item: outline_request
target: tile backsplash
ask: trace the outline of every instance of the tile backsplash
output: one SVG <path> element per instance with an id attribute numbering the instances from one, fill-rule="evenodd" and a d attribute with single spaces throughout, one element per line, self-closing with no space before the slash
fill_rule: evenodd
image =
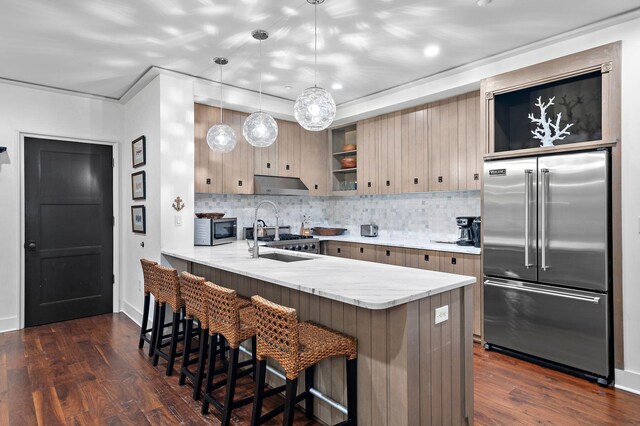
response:
<path id="1" fill-rule="evenodd" d="M 254 220 L 255 206 L 259 200 L 268 199 L 277 204 L 280 210 L 280 223 L 291 226 L 292 232 L 298 233 L 303 215 L 311 215 L 312 226 L 321 226 L 344 227 L 353 235 L 359 235 L 359 225 L 372 223 L 380 226 L 380 236 L 399 237 L 404 235 L 432 239 L 455 239 L 457 235 L 456 216 L 478 216 L 480 212 L 480 191 L 467 191 L 465 192 L 442 192 L 384 195 L 372 195 L 340 197 L 277 196 L 231 195 L 198 193 L 195 197 L 195 212 L 224 212 L 227 217 L 238 217 L 238 228 L 252 226 Z M 264 219 L 268 225 L 275 225 L 275 218 L 270 206 L 264 206 L 259 213 L 259 218 Z"/>

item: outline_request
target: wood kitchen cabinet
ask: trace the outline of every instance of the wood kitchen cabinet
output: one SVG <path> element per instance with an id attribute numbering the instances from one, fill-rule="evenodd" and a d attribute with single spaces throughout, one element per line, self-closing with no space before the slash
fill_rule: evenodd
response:
<path id="1" fill-rule="evenodd" d="M 458 157 L 457 162 L 459 182 L 458 180 L 458 188 L 461 191 L 472 190 L 480 190 L 483 170 L 483 161 L 484 149 L 479 129 L 480 125 L 480 97 L 479 92 L 473 92 L 458 96 Z"/>
<path id="2" fill-rule="evenodd" d="M 346 242 L 334 241 L 327 241 L 322 243 L 323 247 L 323 254 L 336 257 L 351 258 L 351 243 Z"/>
<path id="3" fill-rule="evenodd" d="M 351 258 L 353 259 L 373 262 L 377 262 L 377 246 L 370 244 L 359 244 L 353 243 L 351 249 Z"/>
<path id="4" fill-rule="evenodd" d="M 237 144 L 233 151 L 229 153 L 223 154 L 222 166 L 223 174 L 223 193 L 228 194 L 253 194 L 254 174 L 254 147 L 246 142 L 242 134 L 242 129 L 244 121 L 249 114 L 229 110 L 225 110 L 223 116 L 223 123 L 227 124 L 233 128 L 236 134 Z"/>
<path id="5" fill-rule="evenodd" d="M 376 246 L 376 263 L 382 263 L 389 264 L 399 266 L 405 266 L 405 249 L 401 247 L 385 246 Z"/>
<path id="6" fill-rule="evenodd" d="M 299 176 L 308 188 L 310 196 L 324 196 L 329 194 L 329 171 L 326 160 L 329 155 L 327 141 L 328 131 L 314 132 L 301 129 L 300 136 L 300 172 Z"/>
<path id="7" fill-rule="evenodd" d="M 454 97 L 430 104 L 428 111 L 428 145 L 429 191 L 458 191 L 458 169 L 457 165 L 458 153 L 458 99 Z"/>
<path id="8" fill-rule="evenodd" d="M 376 119 L 369 119 L 358 122 L 357 127 L 357 143 L 358 149 L 357 180 L 358 186 L 357 188 L 358 194 L 368 195 L 380 193 L 377 186 L 379 169 L 378 164 L 378 150 L 379 146 L 378 141 L 379 128 Z"/>
<path id="9" fill-rule="evenodd" d="M 278 150 L 278 176 L 293 177 L 300 177 L 301 145 L 301 131 L 303 130 L 299 124 L 282 120 L 277 120 L 279 128 L 278 138 L 275 144 Z"/>
<path id="10" fill-rule="evenodd" d="M 401 150 L 402 154 L 401 159 L 401 189 L 403 193 L 416 192 L 428 192 L 429 174 L 428 141 L 428 111 L 426 106 L 416 107 L 402 111 L 401 124 Z"/>
<path id="11" fill-rule="evenodd" d="M 378 172 L 376 182 L 377 193 L 382 194 L 394 194 L 402 192 L 402 141 L 401 137 L 402 127 L 402 112 L 395 112 L 375 118 L 375 123 L 377 134 L 376 142 L 378 145 Z"/>
<path id="12" fill-rule="evenodd" d="M 420 249 L 405 249 L 405 266 L 415 268 L 437 271 L 440 271 L 440 252 Z"/>

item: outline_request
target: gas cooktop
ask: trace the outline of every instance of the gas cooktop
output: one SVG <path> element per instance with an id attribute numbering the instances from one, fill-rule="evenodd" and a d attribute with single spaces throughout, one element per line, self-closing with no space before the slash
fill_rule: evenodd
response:
<path id="1" fill-rule="evenodd" d="M 280 238 L 281 241 L 288 241 L 306 239 L 313 239 L 313 237 L 294 234 L 290 234 L 286 233 L 284 234 L 280 234 L 279 238 Z M 275 236 L 271 235 L 267 235 L 269 236 L 262 237 L 258 237 L 258 241 L 266 242 L 270 242 L 274 241 Z"/>
<path id="2" fill-rule="evenodd" d="M 304 236 L 293 234 L 282 234 L 279 241 L 273 241 L 273 237 L 263 237 L 270 239 L 266 240 L 258 239 L 262 241 L 269 241 L 265 246 L 269 247 L 287 250 L 311 253 L 319 253 L 320 241 L 316 238 L 309 236 Z"/>

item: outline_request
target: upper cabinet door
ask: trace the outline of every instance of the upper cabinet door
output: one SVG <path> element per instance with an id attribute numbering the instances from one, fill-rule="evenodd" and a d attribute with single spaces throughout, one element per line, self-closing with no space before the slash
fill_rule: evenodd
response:
<path id="1" fill-rule="evenodd" d="M 480 105 L 479 92 L 472 92 L 458 97 L 458 159 L 457 163 L 459 182 L 459 190 L 481 190 L 482 161 L 484 150 L 481 145 L 481 140 L 479 132 L 479 109 Z"/>
<path id="2" fill-rule="evenodd" d="M 401 149 L 402 153 L 401 170 L 402 183 L 401 188 L 402 192 L 426 192 L 428 189 L 428 156 L 427 139 L 428 131 L 425 118 L 428 114 L 425 107 L 421 106 L 414 109 L 404 110 L 401 117 Z"/>
<path id="3" fill-rule="evenodd" d="M 242 129 L 244 122 L 248 114 L 241 113 L 233 111 L 225 111 L 223 121 L 234 129 L 237 139 L 237 145 L 233 151 L 224 155 L 223 168 L 223 192 L 226 194 L 253 194 L 254 166 L 254 147 L 249 144 L 244 138 L 242 134 Z"/>
<path id="4" fill-rule="evenodd" d="M 379 145 L 378 141 L 379 129 L 378 122 L 374 119 L 368 119 L 357 123 L 357 144 L 358 148 L 357 167 L 358 194 L 379 194 L 378 181 L 379 168 L 378 167 L 378 151 Z"/>
<path id="5" fill-rule="evenodd" d="M 277 120 L 279 128 L 279 134 L 276 142 L 268 147 L 254 149 L 254 172 L 259 175 L 278 176 L 279 172 L 279 164 L 278 157 L 281 138 L 281 121 Z"/>
<path id="6" fill-rule="evenodd" d="M 194 158 L 195 162 L 194 166 L 195 192 L 200 193 L 221 193 L 223 189 L 223 174 L 222 163 L 224 154 L 213 151 L 209 148 L 206 139 L 207 132 L 210 127 L 219 122 L 220 113 L 219 109 L 206 105 L 198 104 L 194 104 L 194 116 L 195 120 L 194 137 Z"/>
<path id="7" fill-rule="evenodd" d="M 300 134 L 300 177 L 309 190 L 309 194 L 313 196 L 323 196 L 328 194 L 329 176 L 329 168 L 327 159 L 329 155 L 328 136 L 328 131 L 314 132 L 301 129 Z"/>
<path id="8" fill-rule="evenodd" d="M 277 144 L 278 148 L 278 160 L 279 176 L 296 177 L 300 177 L 300 142 L 302 127 L 297 123 L 279 120 L 278 123 L 279 127 L 279 131 Z"/>
<path id="9" fill-rule="evenodd" d="M 458 103 L 456 98 L 450 98 L 430 105 L 429 109 L 430 113 L 429 122 L 429 170 L 430 176 L 429 191 L 458 191 L 458 168 L 457 164 L 458 156 Z"/>
<path id="10" fill-rule="evenodd" d="M 378 133 L 379 172 L 378 174 L 377 185 L 380 194 L 392 194 L 402 192 L 402 147 L 401 143 L 402 125 L 402 112 L 396 112 L 376 118 Z"/>

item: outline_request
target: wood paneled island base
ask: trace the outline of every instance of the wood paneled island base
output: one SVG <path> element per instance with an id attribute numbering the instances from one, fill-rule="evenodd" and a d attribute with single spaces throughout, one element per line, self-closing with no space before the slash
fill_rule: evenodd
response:
<path id="1" fill-rule="evenodd" d="M 469 285 L 385 309 L 368 309 L 326 298 L 196 263 L 189 263 L 190 271 L 215 283 L 235 290 L 242 296 L 260 295 L 276 303 L 296 308 L 300 320 L 311 320 L 358 338 L 358 423 L 364 425 L 406 425 L 473 424 L 473 287 Z M 345 361 L 341 357 L 321 362 L 316 370 L 315 388 L 346 407 Z M 315 398 L 314 412 L 319 419 L 328 424 L 335 424 L 346 418 L 340 411 Z M 449 305 L 449 320 L 435 325 L 435 308 Z M 271 384 L 282 385 L 280 378 L 268 373 L 267 379 Z M 304 380 L 301 376 L 300 390 L 304 389 Z M 391 287 L 403 283 L 389 283 Z"/>

